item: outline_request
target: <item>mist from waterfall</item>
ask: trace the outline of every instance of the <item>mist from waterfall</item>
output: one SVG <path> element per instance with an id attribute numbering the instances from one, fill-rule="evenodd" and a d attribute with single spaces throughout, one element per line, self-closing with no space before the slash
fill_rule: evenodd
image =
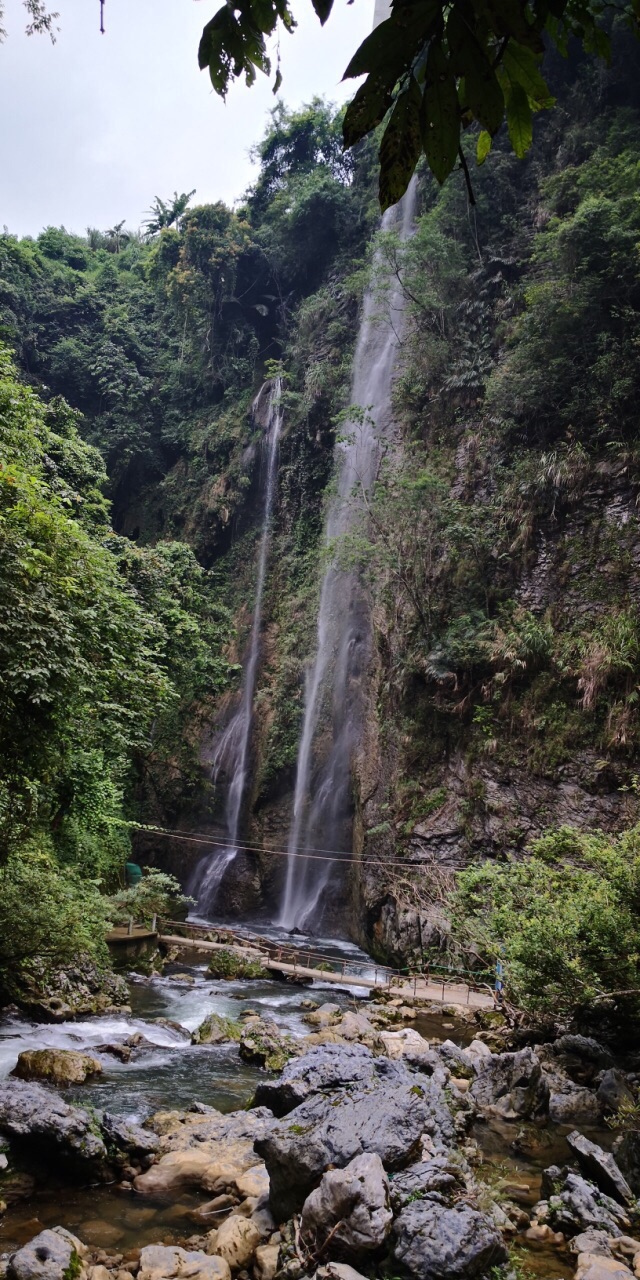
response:
<path id="1" fill-rule="evenodd" d="M 279 446 L 283 422 L 282 399 L 282 379 L 278 377 L 262 386 L 252 406 L 254 419 L 258 415 L 264 394 L 268 395 L 265 435 L 266 473 L 263 490 L 262 518 L 252 624 L 238 708 L 221 735 L 215 749 L 212 768 L 214 784 L 222 773 L 229 780 L 225 806 L 225 820 L 227 847 L 218 849 L 200 862 L 188 887 L 189 894 L 196 899 L 198 914 L 209 915 L 215 910 L 216 899 L 227 871 L 237 856 L 241 821 L 249 770 L 254 693 L 260 653 L 263 601 L 276 491 Z"/>
<path id="2" fill-rule="evenodd" d="M 361 678 L 368 662 L 370 633 L 367 603 L 357 573 L 342 570 L 330 559 L 334 541 L 353 530 L 362 518 L 362 496 L 371 490 L 381 458 L 381 442 L 393 435 L 392 400 L 393 374 L 403 320 L 404 294 L 396 274 L 379 252 L 374 259 L 372 281 L 367 292 L 353 362 L 351 403 L 365 412 L 346 428 L 346 438 L 336 444 L 336 491 L 327 514 L 324 540 L 329 558 L 322 582 L 318 615 L 316 654 L 306 679 L 304 719 L 298 749 L 296 779 L 288 847 L 287 872 L 278 923 L 288 929 L 307 930 L 320 922 L 325 913 L 335 862 L 322 860 L 329 851 L 345 851 L 350 844 L 351 764 L 358 738 L 361 715 Z M 412 233 L 416 203 L 415 177 L 402 200 L 383 215 L 382 231 L 395 230 L 402 241 Z M 330 720 L 332 738 L 327 751 L 318 740 L 318 729 Z M 379 295 L 385 298 L 382 315 Z"/>

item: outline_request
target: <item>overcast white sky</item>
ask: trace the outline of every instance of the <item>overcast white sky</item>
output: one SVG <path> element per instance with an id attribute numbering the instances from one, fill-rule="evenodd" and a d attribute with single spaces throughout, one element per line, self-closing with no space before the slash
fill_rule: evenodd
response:
<path id="1" fill-rule="evenodd" d="M 25 37 L 26 14 L 19 0 L 6 0 L 7 41 L 0 47 L 0 223 L 15 233 L 32 235 L 51 223 L 82 233 L 89 224 L 104 229 L 125 218 L 128 226 L 138 227 L 154 196 L 197 188 L 194 203 L 223 199 L 230 203 L 240 196 L 253 176 L 247 149 L 261 137 L 274 99 L 267 79 L 261 75 L 251 90 L 242 83 L 234 85 L 225 104 L 213 93 L 207 73 L 197 70 L 197 47 L 202 27 L 220 6 L 221 0 L 105 0 L 105 36 L 99 33 L 99 0 L 50 0 L 49 7 L 60 11 L 58 39 L 54 47 L 46 36 Z M 335 10 L 322 29 L 308 0 L 292 0 L 299 26 L 292 36 L 281 37 L 282 96 L 288 105 L 297 106 L 319 93 L 338 103 L 354 90 L 339 81 L 350 56 L 372 25 L 373 0 L 335 0 Z"/>

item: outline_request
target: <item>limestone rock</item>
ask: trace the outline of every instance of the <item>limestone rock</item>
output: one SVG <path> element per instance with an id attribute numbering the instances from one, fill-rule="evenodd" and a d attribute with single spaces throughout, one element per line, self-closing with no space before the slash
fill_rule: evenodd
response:
<path id="1" fill-rule="evenodd" d="M 317 1008 L 312 1012 L 305 1015 L 304 1021 L 310 1025 L 325 1028 L 339 1021 L 342 1012 L 339 1005 L 327 1002 Z"/>
<path id="2" fill-rule="evenodd" d="M 259 1175 L 255 1169 L 262 1163 L 254 1151 L 254 1141 L 265 1134 L 274 1124 L 273 1116 L 262 1107 L 250 1111 L 232 1112 L 225 1116 L 210 1108 L 205 1112 L 177 1112 L 159 1113 L 147 1122 L 160 1139 L 160 1160 L 134 1180 L 135 1191 L 150 1195 L 168 1195 L 183 1187 L 196 1187 L 213 1194 L 231 1192 L 238 1200 L 264 1190 L 266 1176 L 262 1165 Z"/>
<path id="3" fill-rule="evenodd" d="M 22 1144 L 37 1148 L 38 1155 L 56 1155 L 65 1159 L 94 1165 L 103 1163 L 107 1156 L 106 1147 L 100 1135 L 95 1132 L 95 1117 L 85 1109 L 68 1104 L 53 1090 L 42 1085 L 13 1079 L 0 1085 L 0 1132 Z"/>
<path id="4" fill-rule="evenodd" d="M 372 1082 L 375 1074 L 374 1059 L 370 1049 L 359 1045 L 348 1045 L 332 1047 L 321 1045 L 310 1050 L 302 1057 L 289 1061 L 277 1080 L 261 1082 L 256 1089 L 255 1104 L 269 1107 L 278 1118 L 285 1116 L 310 1095 L 322 1091 L 340 1088 L 350 1084 L 362 1084 Z M 326 1008 L 337 1008 L 337 1006 L 322 1006 Z"/>
<path id="5" fill-rule="evenodd" d="M 279 1249 L 279 1244 L 266 1244 L 257 1246 L 255 1253 L 253 1269 L 256 1280 L 273 1280 L 278 1269 Z"/>
<path id="6" fill-rule="evenodd" d="M 582 1253 L 578 1255 L 578 1261 L 574 1280 L 632 1280 L 633 1273 L 621 1262 L 610 1257 L 608 1258 L 600 1254 Z"/>
<path id="7" fill-rule="evenodd" d="M 355 1257 L 377 1250 L 384 1242 L 392 1224 L 392 1215 L 389 1203 L 389 1181 L 379 1156 L 365 1153 L 352 1160 L 344 1169 L 332 1169 L 324 1174 L 319 1185 L 306 1200 L 302 1210 L 301 1233 L 306 1246 L 315 1252 L 331 1234 L 331 1250 Z"/>
<path id="8" fill-rule="evenodd" d="M 596 1096 L 602 1112 L 606 1115 L 615 1112 L 624 1104 L 633 1105 L 635 1099 L 623 1072 L 614 1068 L 609 1068 L 603 1075 L 597 1090 Z"/>
<path id="9" fill-rule="evenodd" d="M 221 1016 L 215 1013 L 211 1013 L 192 1034 L 191 1039 L 193 1044 L 221 1044 L 240 1040 L 242 1032 L 240 1026 L 230 1019 Z"/>
<path id="10" fill-rule="evenodd" d="M 138 1272 L 138 1280 L 201 1280 L 230 1280 L 231 1274 L 228 1264 L 220 1257 L 211 1256 L 200 1250 L 189 1251 L 177 1246 L 150 1245 L 143 1248 L 140 1255 L 140 1268 Z"/>
<path id="11" fill-rule="evenodd" d="M 373 1074 L 368 1082 L 337 1090 L 329 1095 L 313 1094 L 274 1126 L 266 1136 L 257 1140 L 255 1150 L 264 1158 L 271 1184 L 271 1207 L 277 1220 L 282 1221 L 301 1208 L 308 1194 L 330 1166 L 342 1168 L 365 1151 L 378 1155 L 388 1171 L 400 1167 L 418 1154 L 423 1134 L 428 1134 L 435 1149 L 444 1149 L 454 1141 L 454 1125 L 442 1089 L 433 1079 L 412 1075 L 401 1063 L 378 1057 L 373 1060 Z"/>
<path id="12" fill-rule="evenodd" d="M 505 1119 L 528 1119 L 545 1112 L 548 1104 L 548 1088 L 539 1060 L 531 1048 L 526 1048 L 514 1053 L 492 1054 L 490 1058 L 478 1059 L 479 1073 L 469 1089 L 469 1096 L 485 1113 L 498 1115 Z"/>
<path id="13" fill-rule="evenodd" d="M 207 1239 L 207 1253 L 214 1254 L 225 1261 L 232 1271 L 241 1270 L 248 1265 L 261 1242 L 261 1233 L 251 1219 L 235 1214 L 227 1218 L 217 1230 L 210 1233 Z"/>
<path id="14" fill-rule="evenodd" d="M 591 1228 L 573 1237 L 569 1246 L 572 1253 L 577 1254 L 586 1253 L 608 1257 L 612 1257 L 611 1242 L 607 1232 Z"/>
<path id="15" fill-rule="evenodd" d="M 158 1151 L 160 1143 L 156 1134 L 121 1117 L 105 1112 L 102 1117 L 100 1124 L 103 1135 L 111 1145 L 115 1147 L 125 1155 L 136 1159 L 145 1158 L 154 1154 Z"/>
<path id="16" fill-rule="evenodd" d="M 283 1034 L 276 1023 L 262 1018 L 246 1020 L 242 1028 L 239 1047 L 240 1056 L 246 1061 L 274 1071 L 281 1071 L 289 1060 L 299 1052 L 298 1047 L 290 1035 Z"/>
<path id="17" fill-rule="evenodd" d="M 438 1054 L 452 1074 L 460 1078 L 474 1080 L 476 1073 L 474 1061 L 467 1053 L 450 1040 L 445 1040 L 438 1048 Z M 482 1044 L 486 1052 L 481 1055 L 480 1064 L 483 1060 L 492 1058 L 491 1050 L 482 1042 L 475 1042 Z"/>
<path id="18" fill-rule="evenodd" d="M 631 1205 L 634 1200 L 633 1192 L 624 1178 L 612 1155 L 576 1131 L 567 1135 L 567 1143 L 577 1159 L 582 1172 L 588 1177 L 592 1178 L 600 1189 L 624 1205 Z"/>
<path id="19" fill-rule="evenodd" d="M 447 1155 L 443 1155 L 413 1164 L 393 1176 L 390 1183 L 391 1204 L 395 1212 L 399 1212 L 405 1205 L 418 1198 L 424 1198 L 429 1192 L 437 1192 L 446 1195 L 454 1191 L 459 1191 L 464 1185 L 464 1177 L 459 1165 L 452 1162 Z"/>
<path id="20" fill-rule="evenodd" d="M 435 1066 L 438 1060 L 436 1055 L 431 1049 L 427 1040 L 414 1029 L 410 1028 L 405 1028 L 396 1032 L 381 1031 L 379 1038 L 388 1057 L 394 1059 L 410 1057 L 413 1062 L 416 1058 L 424 1058 L 426 1062 Z"/>
<path id="21" fill-rule="evenodd" d="M 410 1204 L 402 1210 L 394 1225 L 395 1245 L 394 1256 L 416 1280 L 471 1280 L 488 1272 L 491 1267 L 507 1260 L 507 1252 L 500 1234 L 493 1222 L 486 1216 L 466 1205 L 447 1208 L 429 1199 L 424 1199 Z"/>
<path id="22" fill-rule="evenodd" d="M 564 1077 L 547 1074 L 549 1089 L 549 1118 L 557 1124 L 582 1123 L 597 1123 L 600 1118 L 600 1106 L 596 1094 L 587 1088 L 579 1086 Z"/>
<path id="23" fill-rule="evenodd" d="M 83 1245 L 69 1233 L 60 1228 L 43 1231 L 14 1254 L 10 1260 L 8 1270 L 9 1280 L 67 1280 L 74 1270 L 79 1271 L 81 1255 L 87 1252 Z"/>
<path id="24" fill-rule="evenodd" d="M 65 1086 L 82 1083 L 90 1076 L 100 1075 L 103 1070 L 101 1062 L 91 1055 L 71 1050 L 49 1048 L 26 1050 L 21 1053 L 11 1075 L 26 1081 L 42 1080 L 52 1084 Z"/>
<path id="25" fill-rule="evenodd" d="M 533 1210 L 538 1219 L 548 1221 L 554 1228 L 570 1236 L 591 1228 L 605 1231 L 612 1236 L 620 1236 L 629 1224 L 629 1220 L 619 1203 L 599 1190 L 596 1186 L 571 1170 L 551 1166 L 544 1171 L 542 1181 L 542 1193 L 545 1198 Z"/>
<path id="26" fill-rule="evenodd" d="M 640 1133 L 633 1131 L 629 1131 L 618 1138 L 613 1146 L 614 1156 L 619 1167 L 635 1194 L 640 1196 Z"/>

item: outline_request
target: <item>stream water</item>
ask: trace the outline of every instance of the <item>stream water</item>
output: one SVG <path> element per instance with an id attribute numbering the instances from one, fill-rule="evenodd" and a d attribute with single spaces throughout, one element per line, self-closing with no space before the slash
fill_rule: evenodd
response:
<path id="1" fill-rule="evenodd" d="M 23 1048 L 52 1046 L 96 1052 L 99 1045 L 119 1043 L 139 1032 L 144 1038 L 127 1063 L 98 1050 L 105 1072 L 97 1081 L 63 1091 L 66 1100 L 125 1115 L 140 1122 L 159 1109 L 186 1109 L 195 1101 L 207 1103 L 224 1112 L 245 1106 L 263 1073 L 240 1059 L 236 1046 L 192 1046 L 189 1035 L 211 1011 L 234 1019 L 250 1009 L 268 1017 L 296 1038 L 308 1033 L 303 1002 L 311 995 L 319 1004 L 326 1000 L 352 1008 L 363 989 L 342 990 L 322 983 L 301 987 L 275 980 L 212 980 L 202 966 L 174 965 L 160 977 L 130 976 L 131 1016 L 107 1016 L 54 1025 L 33 1023 L 13 1013 L 0 1020 L 0 1078 L 9 1074 Z M 64 1187 L 43 1173 L 26 1197 L 12 1204 L 0 1221 L 0 1253 L 20 1246 L 45 1226 L 64 1225 L 92 1246 L 122 1253 L 155 1242 L 171 1243 L 185 1238 L 198 1229 L 189 1217 L 206 1196 L 184 1192 L 172 1201 L 141 1199 L 114 1186 Z M 566 1130 L 556 1127 L 540 1128 L 494 1123 L 477 1123 L 472 1134 L 482 1151 L 489 1180 L 509 1179 L 522 1185 L 520 1199 L 526 1208 L 538 1199 L 542 1168 L 567 1159 Z M 413 1026 L 429 1040 L 450 1038 L 462 1046 L 472 1038 L 473 1028 L 445 1013 L 419 1015 Z M 569 1256 L 566 1262 L 548 1249 L 527 1250 L 527 1268 L 544 1278 L 572 1276 Z M 363 961 L 367 958 L 353 944 L 324 940 L 322 945 L 340 955 Z M 593 1134 L 602 1145 L 611 1146 L 611 1133 Z"/>

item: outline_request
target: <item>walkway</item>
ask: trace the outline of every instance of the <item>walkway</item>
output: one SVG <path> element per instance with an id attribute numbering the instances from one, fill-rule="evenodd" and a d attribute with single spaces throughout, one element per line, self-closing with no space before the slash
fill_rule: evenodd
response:
<path id="1" fill-rule="evenodd" d="M 371 961 L 367 964 L 352 960 L 342 960 L 313 951 L 277 943 L 263 937 L 238 934 L 231 930 L 164 920 L 157 940 L 163 947 L 189 949 L 212 953 L 223 950 L 232 951 L 241 959 L 259 960 L 265 968 L 274 974 L 306 981 L 316 980 L 344 987 L 358 986 L 372 990 L 392 991 L 396 996 L 431 1001 L 436 1003 L 465 1005 L 474 1009 L 494 1009 L 494 996 L 488 986 L 475 985 L 431 973 L 408 975 Z M 164 932 L 169 927 L 182 932 Z"/>

